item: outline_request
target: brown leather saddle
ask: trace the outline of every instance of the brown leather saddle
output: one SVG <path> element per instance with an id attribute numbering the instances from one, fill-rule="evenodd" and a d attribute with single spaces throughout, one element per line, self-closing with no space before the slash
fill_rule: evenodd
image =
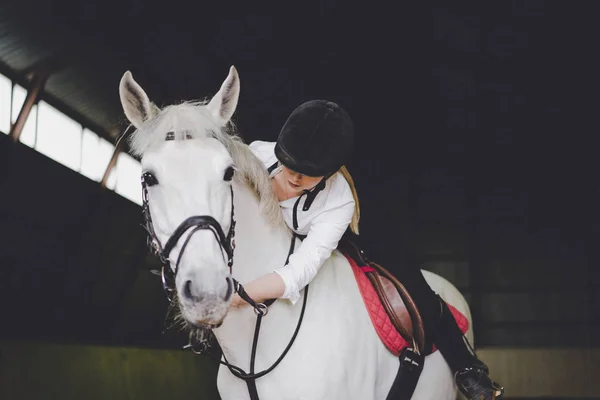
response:
<path id="1" fill-rule="evenodd" d="M 417 352 L 422 353 L 425 347 L 425 335 L 423 323 L 421 316 L 415 303 L 403 284 L 388 271 L 380 265 L 367 259 L 363 252 L 354 243 L 349 240 L 344 240 L 340 245 L 340 249 L 352 257 L 359 265 L 373 267 L 365 273 L 371 282 L 375 291 L 381 302 L 394 327 L 401 336 L 409 343 L 414 343 Z"/>

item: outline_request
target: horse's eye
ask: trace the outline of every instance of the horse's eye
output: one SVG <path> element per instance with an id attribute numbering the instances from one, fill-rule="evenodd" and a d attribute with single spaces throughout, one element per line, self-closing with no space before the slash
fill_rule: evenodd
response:
<path id="1" fill-rule="evenodd" d="M 154 175 L 150 172 L 144 172 L 142 176 L 142 181 L 149 187 L 153 186 L 158 184 L 158 181 Z"/>
<path id="2" fill-rule="evenodd" d="M 232 168 L 231 166 L 226 169 L 223 177 L 224 181 L 231 181 L 233 177 L 235 171 L 233 167 Z"/>

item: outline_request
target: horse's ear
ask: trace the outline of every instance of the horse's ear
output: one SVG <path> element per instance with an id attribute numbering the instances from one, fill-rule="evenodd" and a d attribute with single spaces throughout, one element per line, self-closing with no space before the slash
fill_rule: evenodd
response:
<path id="1" fill-rule="evenodd" d="M 126 71 L 120 82 L 119 90 L 120 98 L 124 112 L 128 119 L 137 128 L 141 127 L 142 123 L 151 117 L 153 113 L 152 105 L 146 93 L 138 83 L 134 80 L 130 71 Z"/>
<path id="2" fill-rule="evenodd" d="M 238 101 L 240 89 L 240 82 L 237 70 L 234 66 L 231 66 L 227 77 L 222 84 L 220 89 L 211 100 L 208 104 L 207 107 L 218 120 L 223 124 L 227 123 L 235 112 Z"/>

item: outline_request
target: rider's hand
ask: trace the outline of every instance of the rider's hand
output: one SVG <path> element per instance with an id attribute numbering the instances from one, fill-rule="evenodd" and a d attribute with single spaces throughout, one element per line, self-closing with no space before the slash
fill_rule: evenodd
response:
<path id="1" fill-rule="evenodd" d="M 286 286 L 280 276 L 276 273 L 272 272 L 243 285 L 246 292 L 255 302 L 260 303 L 273 298 L 278 298 L 283 295 Z M 230 308 L 240 308 L 243 306 L 248 304 L 236 293 L 232 297 Z"/>
<path id="2" fill-rule="evenodd" d="M 243 305 L 248 304 L 236 293 L 234 293 L 231 299 L 230 308 L 234 308 L 236 309 L 241 308 Z"/>

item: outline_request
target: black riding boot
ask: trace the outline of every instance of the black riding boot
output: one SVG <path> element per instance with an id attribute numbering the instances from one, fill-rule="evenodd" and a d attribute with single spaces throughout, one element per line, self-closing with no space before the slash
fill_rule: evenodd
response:
<path id="1" fill-rule="evenodd" d="M 455 319 L 447 305 L 440 297 L 441 313 L 436 329 L 435 344 L 442 354 L 455 375 L 455 380 L 459 389 L 466 398 L 470 400 L 499 400 L 503 398 L 504 389 L 498 384 L 490 379 L 488 367 L 480 360 L 476 356 L 472 348 L 458 326 Z"/>

